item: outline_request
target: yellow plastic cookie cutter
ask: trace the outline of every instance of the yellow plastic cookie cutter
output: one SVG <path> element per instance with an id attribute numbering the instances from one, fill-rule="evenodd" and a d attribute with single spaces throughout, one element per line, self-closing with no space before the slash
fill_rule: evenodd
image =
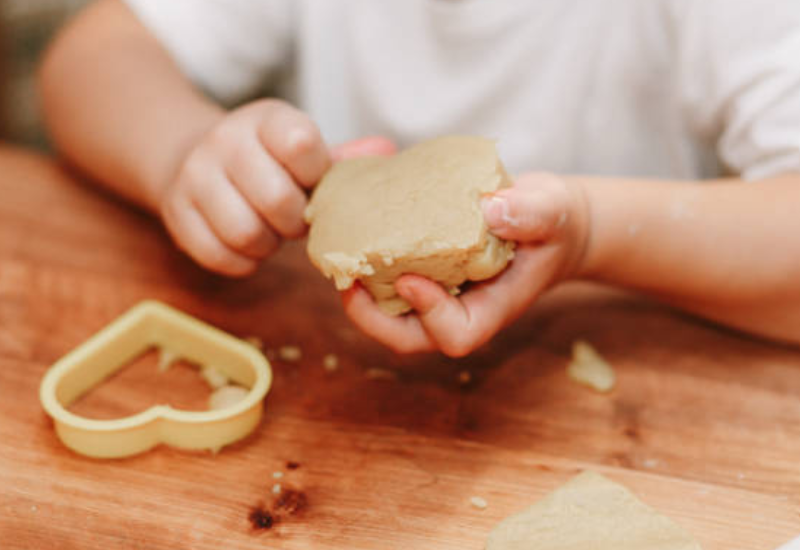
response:
<path id="1" fill-rule="evenodd" d="M 40 386 L 40 400 L 47 414 L 53 418 L 57 435 L 67 447 L 80 454 L 97 458 L 120 458 L 144 452 L 161 443 L 184 449 L 215 451 L 245 437 L 255 429 L 262 417 L 262 402 L 271 385 L 272 375 L 268 361 L 254 346 L 159 302 L 145 301 L 135 306 L 54 364 L 45 375 Z M 111 420 L 88 419 L 72 413 L 65 408 L 140 354 L 153 347 L 200 365 L 212 365 L 232 381 L 250 390 L 241 401 L 226 408 L 210 411 L 183 411 L 164 405 L 157 405 L 132 416 Z"/>

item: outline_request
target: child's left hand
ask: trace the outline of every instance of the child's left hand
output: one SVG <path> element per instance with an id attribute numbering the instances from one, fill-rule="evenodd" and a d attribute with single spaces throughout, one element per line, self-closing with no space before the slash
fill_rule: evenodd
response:
<path id="1" fill-rule="evenodd" d="M 405 275 L 396 282 L 397 293 L 412 305 L 414 313 L 394 318 L 384 314 L 364 288 L 357 285 L 342 294 L 346 313 L 363 332 L 400 353 L 428 352 L 438 350 L 452 357 L 464 356 L 486 342 L 495 334 L 518 317 L 542 292 L 579 272 L 588 237 L 588 210 L 584 191 L 580 185 L 549 174 L 528 174 L 519 178 L 511 188 L 504 189 L 484 198 L 482 204 L 485 219 L 491 232 L 504 239 L 518 241 L 515 258 L 507 269 L 495 278 L 475 285 L 458 297 L 453 297 L 437 283 L 416 275 Z"/>

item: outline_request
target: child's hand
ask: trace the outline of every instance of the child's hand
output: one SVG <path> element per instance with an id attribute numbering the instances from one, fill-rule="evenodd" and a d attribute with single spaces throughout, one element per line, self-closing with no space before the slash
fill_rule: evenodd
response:
<path id="1" fill-rule="evenodd" d="M 177 176 L 164 192 L 160 202 L 161 216 L 177 244 L 200 264 L 211 270 L 232 276 L 246 275 L 256 269 L 258 261 L 275 250 L 282 238 L 302 237 L 306 230 L 303 214 L 307 201 L 305 191 L 317 183 L 331 164 L 330 154 L 317 127 L 308 116 L 287 104 L 276 100 L 261 100 L 233 111 L 205 135 L 186 157 Z"/>
<path id="2" fill-rule="evenodd" d="M 543 291 L 577 272 L 581 262 L 587 239 L 588 216 L 584 192 L 580 186 L 548 174 L 529 174 L 518 179 L 513 187 L 501 190 L 482 200 L 484 216 L 491 231 L 499 237 L 519 242 L 514 260 L 507 270 L 494 279 L 477 284 L 457 298 L 452 296 L 438 284 L 417 275 L 405 275 L 396 282 L 397 292 L 414 307 L 415 313 L 400 317 L 390 317 L 381 312 L 366 290 L 357 286 L 344 293 L 343 299 L 347 314 L 365 333 L 400 353 L 409 353 L 439 350 L 450 356 L 457 357 L 466 355 L 487 341 L 502 328 L 518 317 Z"/>

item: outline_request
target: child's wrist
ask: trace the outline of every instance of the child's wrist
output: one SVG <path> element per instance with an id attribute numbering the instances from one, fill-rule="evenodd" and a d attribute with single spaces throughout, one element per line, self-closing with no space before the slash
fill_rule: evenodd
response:
<path id="1" fill-rule="evenodd" d="M 646 198 L 651 187 L 641 183 L 622 179 L 582 176 L 569 179 L 579 185 L 583 192 L 585 218 L 583 249 L 576 270 L 576 279 L 607 280 L 614 277 L 620 267 L 628 263 L 632 253 L 642 253 L 646 244 L 642 219 L 646 219 L 646 211 L 653 198 Z"/>
<path id="2" fill-rule="evenodd" d="M 216 105 L 208 104 L 207 109 L 200 113 L 191 124 L 187 124 L 181 134 L 171 136 L 171 143 L 165 144 L 163 156 L 157 166 L 154 166 L 153 174 L 149 179 L 148 191 L 147 196 L 150 209 L 156 213 L 160 212 L 169 190 L 198 146 L 204 139 L 225 117 L 227 113 Z"/>
<path id="3" fill-rule="evenodd" d="M 590 195 L 585 181 L 577 177 L 562 177 L 571 196 L 570 209 L 566 216 L 569 221 L 565 236 L 567 251 L 564 268 L 558 282 L 562 282 L 567 280 L 584 278 L 589 270 L 588 259 L 592 233 L 592 212 Z"/>

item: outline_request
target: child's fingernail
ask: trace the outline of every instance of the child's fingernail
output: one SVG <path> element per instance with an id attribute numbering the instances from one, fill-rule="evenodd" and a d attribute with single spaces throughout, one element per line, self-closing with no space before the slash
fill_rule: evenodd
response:
<path id="1" fill-rule="evenodd" d="M 489 197 L 481 200 L 481 208 L 483 211 L 483 218 L 490 227 L 496 227 L 503 224 L 503 210 L 505 201 L 499 197 Z"/>
<path id="2" fill-rule="evenodd" d="M 485 221 L 490 227 L 494 228 L 504 226 L 508 217 L 508 212 L 509 208 L 507 199 L 497 196 L 493 196 L 491 197 L 485 198 L 481 201 L 481 205 Z"/>

